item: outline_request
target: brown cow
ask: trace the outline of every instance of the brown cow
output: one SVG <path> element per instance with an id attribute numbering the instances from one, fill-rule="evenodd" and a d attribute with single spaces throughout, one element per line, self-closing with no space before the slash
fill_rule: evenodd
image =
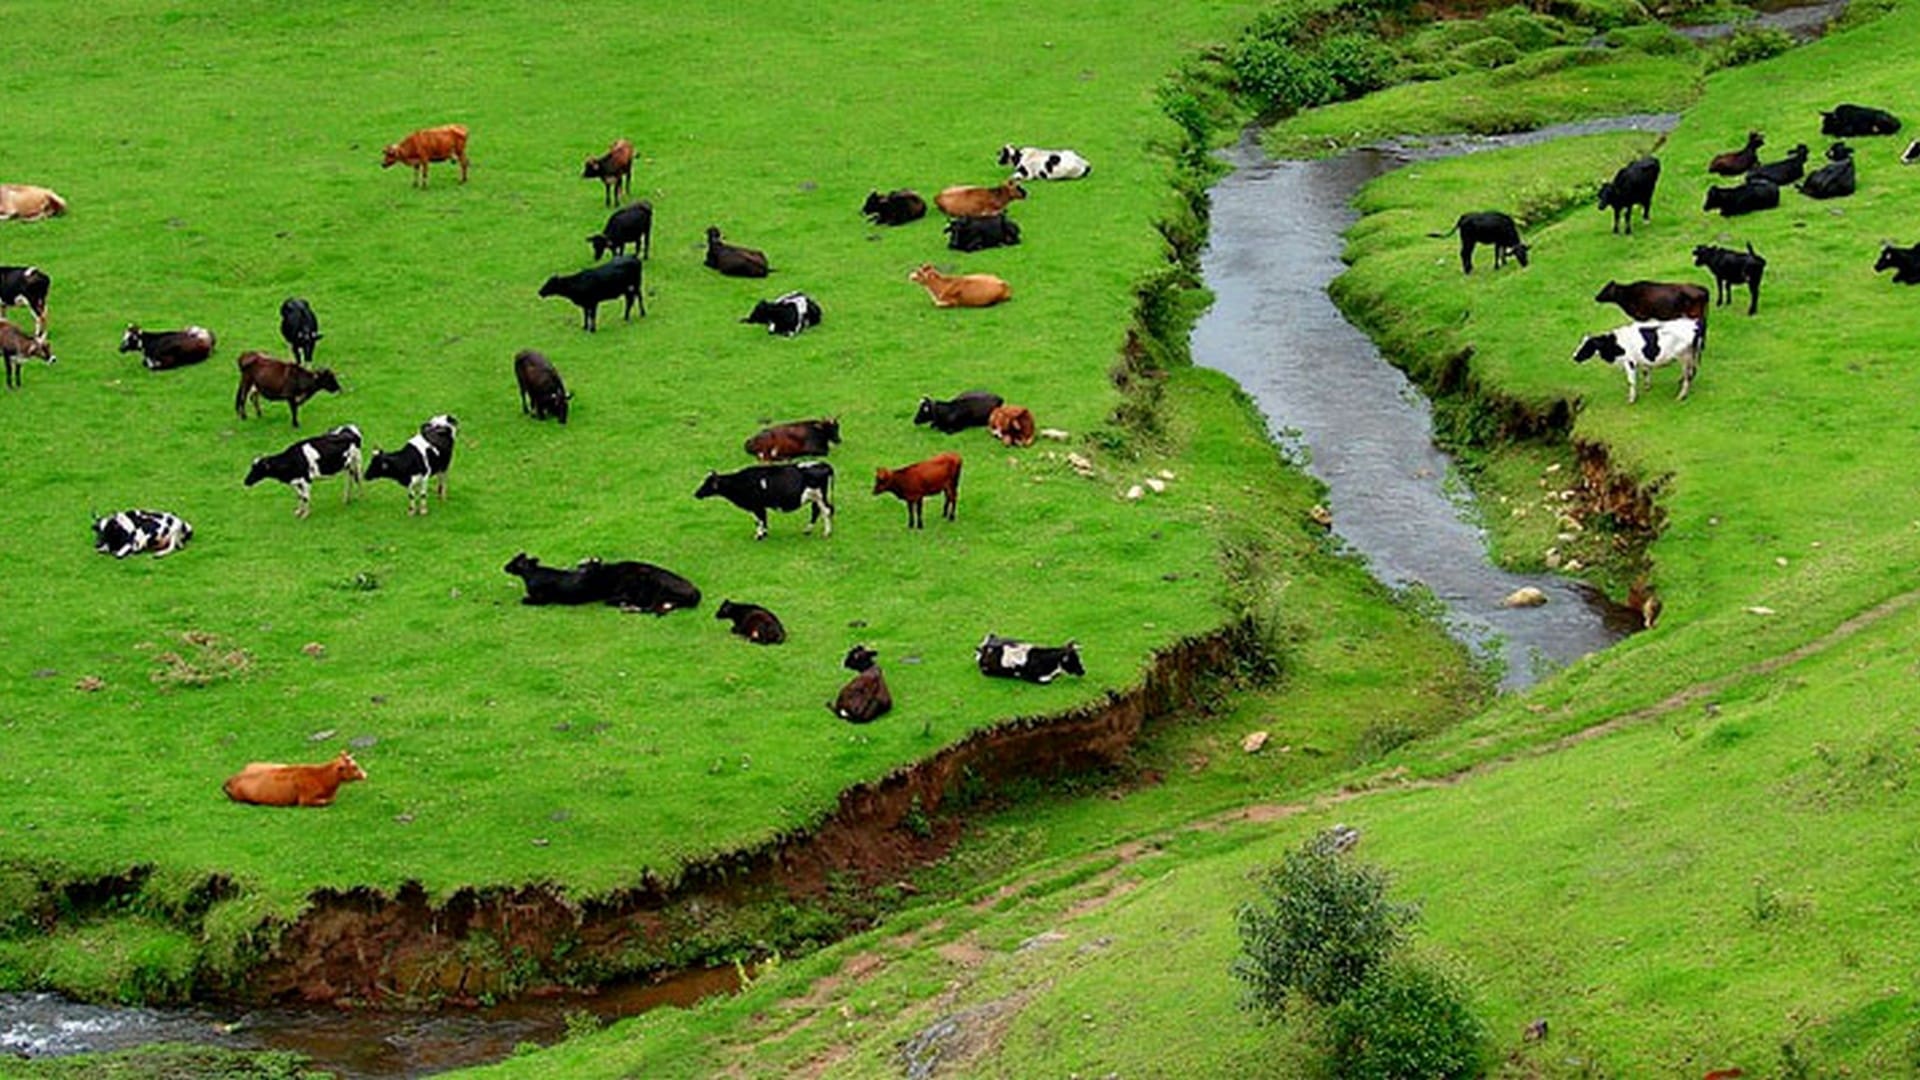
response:
<path id="1" fill-rule="evenodd" d="M 388 145 L 383 152 L 382 168 L 388 168 L 398 162 L 405 162 L 413 168 L 415 187 L 427 187 L 429 163 L 457 159 L 461 169 L 460 183 L 468 182 L 468 161 L 466 150 L 468 131 L 467 126 L 455 124 L 417 130 L 397 144 Z"/>
<path id="2" fill-rule="evenodd" d="M 298 408 L 322 390 L 336 394 L 341 390 L 334 373 L 328 368 L 313 370 L 288 362 L 279 360 L 257 351 L 247 351 L 237 359 L 240 376 L 235 402 L 236 411 L 240 419 L 246 419 L 245 406 L 250 396 L 256 417 L 261 416 L 261 398 L 287 401 L 290 407 L 293 428 L 298 428 Z"/>
<path id="3" fill-rule="evenodd" d="M 840 690 L 834 701 L 827 703 L 827 707 L 839 717 L 852 723 L 868 723 L 889 711 L 893 704 L 888 686 L 876 661 L 876 652 L 861 645 L 855 645 L 843 660 L 843 666 L 859 673 Z"/>
<path id="4" fill-rule="evenodd" d="M 978 217 L 995 215 L 1003 212 L 1011 201 L 1025 199 L 1028 195 L 1013 178 L 993 187 L 954 186 L 944 189 L 936 196 L 935 204 L 950 217 Z"/>
<path id="5" fill-rule="evenodd" d="M 1719 175 L 1739 176 L 1754 168 L 1759 162 L 1758 155 L 1759 148 L 1765 143 L 1761 133 L 1749 131 L 1746 142 L 1740 150 L 1723 153 L 1712 158 L 1708 167 L 1709 172 Z"/>
<path id="6" fill-rule="evenodd" d="M 332 803 L 340 786 L 344 783 L 367 779 L 367 774 L 355 761 L 348 751 L 343 750 L 333 761 L 316 765 L 290 765 L 260 762 L 249 763 L 243 770 L 225 781 L 223 789 L 228 797 L 235 802 L 272 806 L 301 806 L 324 807 Z"/>
<path id="7" fill-rule="evenodd" d="M 4 361 L 6 388 L 11 389 L 21 386 L 21 357 L 39 358 L 51 366 L 57 359 L 51 351 L 45 333 L 29 336 L 12 323 L 0 318 L 0 360 Z"/>
<path id="8" fill-rule="evenodd" d="M 1004 405 L 994 408 L 990 416 L 988 427 L 990 434 L 999 439 L 1007 446 L 1029 446 L 1034 442 L 1036 431 L 1035 421 L 1030 411 L 1023 406 Z"/>
<path id="9" fill-rule="evenodd" d="M 909 275 L 909 280 L 925 287 L 936 307 L 986 307 L 1011 299 L 1011 289 L 1002 278 L 988 274 L 946 275 L 940 273 L 930 264 L 924 264 Z"/>
<path id="10" fill-rule="evenodd" d="M 773 462 L 802 457 L 820 457 L 830 453 L 831 445 L 840 442 L 839 424 L 837 416 L 776 425 L 761 430 L 745 442 L 744 451 L 763 462 Z"/>
<path id="11" fill-rule="evenodd" d="M 875 495 L 891 492 L 906 502 L 908 510 L 908 525 L 910 529 L 924 527 L 923 502 L 928 495 L 938 492 L 944 495 L 943 516 L 950 521 L 956 518 L 958 487 L 962 465 L 961 455 L 949 451 L 937 454 L 933 458 L 894 470 L 878 467 L 873 491 Z"/>
<path id="12" fill-rule="evenodd" d="M 66 201 L 50 189 L 32 185 L 0 184 L 0 220 L 15 219 L 26 221 L 38 220 L 64 213 L 67 208 Z"/>
<path id="13" fill-rule="evenodd" d="M 1706 288 L 1693 283 L 1666 283 L 1642 280 L 1624 284 L 1609 280 L 1595 297 L 1595 302 L 1616 304 L 1629 316 L 1637 320 L 1668 320 L 1686 318 L 1705 320 L 1710 296 Z"/>
<path id="14" fill-rule="evenodd" d="M 634 155 L 633 145 L 625 138 L 617 138 L 606 154 L 585 159 L 582 178 L 598 178 L 602 181 L 605 205 L 615 205 L 623 189 L 631 196 L 631 168 Z"/>

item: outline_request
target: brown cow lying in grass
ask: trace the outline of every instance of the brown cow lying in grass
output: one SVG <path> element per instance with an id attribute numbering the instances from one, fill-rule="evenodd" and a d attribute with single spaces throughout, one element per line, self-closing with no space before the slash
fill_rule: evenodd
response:
<path id="1" fill-rule="evenodd" d="M 910 274 L 909 280 L 925 287 L 936 307 L 986 307 L 1011 299 L 1010 286 L 1001 278 L 988 274 L 946 275 L 940 273 L 930 264 L 925 264 Z"/>
<path id="2" fill-rule="evenodd" d="M 984 217 L 1002 213 L 1012 201 L 1026 198 L 1027 194 L 1014 179 L 1010 179 L 994 187 L 986 187 L 959 185 L 943 189 L 934 199 L 938 208 L 951 217 Z"/>
<path id="3" fill-rule="evenodd" d="M 1036 425 L 1031 411 L 1022 406 L 1002 405 L 994 409 L 990 416 L 988 427 L 989 433 L 1009 447 L 1030 445 L 1035 441 Z"/>
<path id="4" fill-rule="evenodd" d="M 223 789 L 228 797 L 235 802 L 273 806 L 327 806 L 333 802 L 339 787 L 344 783 L 367 779 L 367 774 L 344 749 L 333 761 L 316 765 L 290 765 L 260 762 L 250 763 L 224 783 Z"/>
<path id="5" fill-rule="evenodd" d="M 0 184 L 0 220 L 15 219 L 25 221 L 31 221 L 59 215 L 68 209 L 65 200 L 49 189 L 32 185 Z"/>
<path id="6" fill-rule="evenodd" d="M 460 183 L 468 182 L 468 162 L 466 151 L 468 128 L 463 125 L 445 125 L 415 131 L 400 142 L 384 147 L 382 165 L 383 170 L 399 162 L 407 163 L 413 169 L 415 187 L 427 187 L 429 163 L 457 159 L 461 169 Z"/>

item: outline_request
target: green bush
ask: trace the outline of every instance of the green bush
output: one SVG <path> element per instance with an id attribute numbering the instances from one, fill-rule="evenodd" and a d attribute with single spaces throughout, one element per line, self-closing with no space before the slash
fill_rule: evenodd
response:
<path id="1" fill-rule="evenodd" d="M 1764 60 L 1788 51 L 1795 45 L 1790 35 L 1778 29 L 1759 27 L 1743 27 L 1708 51 L 1706 67 L 1709 71 L 1740 66 Z"/>
<path id="2" fill-rule="evenodd" d="M 1546 13 L 1580 25 L 1603 31 L 1625 26 L 1648 23 L 1654 18 L 1639 0 L 1547 0 L 1542 9 Z"/>
<path id="3" fill-rule="evenodd" d="M 1318 51 L 1318 60 L 1324 71 L 1339 84 L 1345 96 L 1357 96 L 1388 85 L 1393 81 L 1396 60 L 1392 51 L 1378 36 L 1362 33 L 1344 33 L 1331 36 L 1322 42 Z"/>
<path id="4" fill-rule="evenodd" d="M 1241 906 L 1236 917 L 1242 950 L 1232 967 L 1233 974 L 1248 986 L 1248 1007 L 1281 1016 L 1291 994 L 1321 1005 L 1334 1005 L 1355 991 L 1403 938 L 1417 914 L 1416 908 L 1387 901 L 1388 876 L 1381 869 L 1345 859 L 1337 850 L 1331 834 L 1321 834 L 1285 856 L 1281 865 L 1265 870 L 1258 880 L 1258 898 Z"/>
<path id="5" fill-rule="evenodd" d="M 1340 95 L 1340 85 L 1316 59 L 1287 44 L 1270 38 L 1244 38 L 1234 51 L 1231 62 L 1240 90 L 1263 110 L 1290 112 L 1336 100 Z"/>
<path id="6" fill-rule="evenodd" d="M 1681 56 L 1693 53 L 1698 47 L 1693 41 L 1660 24 L 1624 26 L 1609 30 L 1605 37 L 1606 43 L 1613 48 L 1631 50 L 1654 56 Z"/>
<path id="7" fill-rule="evenodd" d="M 1503 37 L 1484 37 L 1461 46 L 1454 54 L 1462 62 L 1478 68 L 1495 68 L 1514 63 L 1520 59 L 1521 51 L 1517 46 Z"/>
<path id="8" fill-rule="evenodd" d="M 1487 1031 L 1469 1007 L 1464 987 L 1447 973 L 1417 961 L 1402 959 L 1377 967 L 1345 1000 L 1325 1012 L 1323 1026 L 1329 1071 L 1340 1080 L 1448 1080 L 1479 1076 L 1484 1062 Z"/>

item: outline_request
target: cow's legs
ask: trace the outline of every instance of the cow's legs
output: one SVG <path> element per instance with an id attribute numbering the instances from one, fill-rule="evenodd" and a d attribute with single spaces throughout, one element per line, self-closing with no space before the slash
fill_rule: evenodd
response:
<path id="1" fill-rule="evenodd" d="M 307 479 L 299 478 L 288 482 L 297 497 L 297 502 L 295 510 L 295 518 L 306 518 L 310 512 L 310 502 L 311 484 Z"/>
<path id="2" fill-rule="evenodd" d="M 756 541 L 764 539 L 768 532 L 768 527 L 766 515 L 764 509 L 755 511 L 756 525 L 755 537 Z"/>
<path id="3" fill-rule="evenodd" d="M 440 499 L 444 502 L 447 496 L 447 475 L 444 471 L 438 474 L 437 481 L 438 492 Z"/>

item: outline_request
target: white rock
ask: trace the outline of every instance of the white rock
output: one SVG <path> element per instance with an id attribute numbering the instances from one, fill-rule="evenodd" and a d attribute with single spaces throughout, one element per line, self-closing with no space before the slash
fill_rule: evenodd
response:
<path id="1" fill-rule="evenodd" d="M 1244 737 L 1241 745 L 1244 752 L 1251 754 L 1257 753 L 1265 746 L 1269 739 L 1269 731 L 1259 730 L 1248 734 Z"/>
<path id="2" fill-rule="evenodd" d="M 1123 497 L 1130 501 L 1136 501 L 1142 498 L 1144 494 L 1144 490 L 1141 486 L 1136 484 L 1130 487 Z"/>
<path id="3" fill-rule="evenodd" d="M 1769 607 L 1763 606 L 1751 606 L 1745 609 L 1747 613 L 1758 616 L 1767 617 L 1777 613 Z"/>
<path id="4" fill-rule="evenodd" d="M 1509 594 L 1502 602 L 1502 606 L 1510 608 L 1527 607 L 1537 607 L 1547 603 L 1548 599 L 1545 593 L 1537 587 L 1525 586 Z"/>
<path id="5" fill-rule="evenodd" d="M 1165 481 L 1155 477 L 1149 477 L 1144 480 L 1145 485 L 1156 493 L 1163 493 L 1167 486 Z"/>
<path id="6" fill-rule="evenodd" d="M 1070 438 L 1070 433 L 1064 430 L 1055 428 L 1042 428 L 1037 433 L 1040 437 L 1056 441 L 1065 441 Z"/>

